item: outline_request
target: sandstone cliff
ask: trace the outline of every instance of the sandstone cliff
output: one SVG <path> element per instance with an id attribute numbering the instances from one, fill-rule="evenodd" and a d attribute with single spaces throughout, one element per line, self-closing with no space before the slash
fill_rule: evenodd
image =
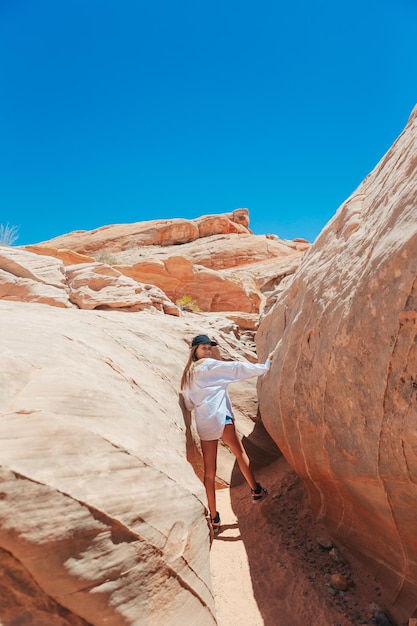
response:
<path id="1" fill-rule="evenodd" d="M 265 425 L 289 462 L 303 479 L 314 511 L 336 537 L 362 558 L 367 567 L 373 568 L 390 592 L 389 600 L 402 618 L 415 614 L 417 607 L 417 549 L 415 512 L 417 504 L 417 167 L 417 112 L 415 108 L 404 131 L 375 169 L 337 212 L 305 257 L 293 280 L 282 292 L 279 300 L 262 321 L 257 336 L 258 349 L 262 352 L 266 346 L 277 345 L 277 357 L 273 363 L 273 375 L 262 388 L 261 411 Z"/>

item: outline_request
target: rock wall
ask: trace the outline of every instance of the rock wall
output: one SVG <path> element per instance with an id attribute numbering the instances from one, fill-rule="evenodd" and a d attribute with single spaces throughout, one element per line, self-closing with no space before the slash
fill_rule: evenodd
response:
<path id="1" fill-rule="evenodd" d="M 109 310 L 85 310 L 60 304 L 67 298 L 60 266 L 52 259 L 13 249 L 1 255 L 5 291 L 15 279 L 20 286 L 14 301 L 0 299 L 0 623 L 5 624 L 61 626 L 151 624 L 198 624 L 214 626 L 216 620 L 209 564 L 210 536 L 205 491 L 199 479 L 203 466 L 195 428 L 181 408 L 178 394 L 181 374 L 189 353 L 190 339 L 195 335 L 206 331 L 220 343 L 220 358 L 257 360 L 252 345 L 245 345 L 236 334 L 236 322 L 213 315 L 183 313 L 179 316 L 167 315 L 153 307 L 135 312 L 115 309 L 113 291 L 100 290 L 102 299 L 107 293 Z M 236 411 L 238 433 L 249 435 L 255 426 L 257 408 L 255 379 L 236 384 L 231 394 Z M 223 445 L 219 449 L 218 486 L 230 484 L 235 459 Z M 258 436 L 254 458 L 262 459 L 264 444 L 270 458 L 271 439 L 265 434 L 263 442 Z M 41 304 L 33 299 L 34 294 L 43 292 L 51 299 Z M 126 291 L 124 304 L 128 306 L 130 295 Z"/>
<path id="2" fill-rule="evenodd" d="M 416 531 L 417 486 L 417 112 L 415 108 L 404 131 L 374 170 L 340 208 L 316 241 L 274 306 L 262 320 L 257 335 L 258 352 L 277 345 L 271 375 L 260 388 L 261 410 L 265 425 L 287 459 L 304 481 L 315 515 L 326 523 L 335 537 L 359 555 L 377 574 L 389 592 L 389 600 L 404 618 L 417 610 L 417 544 Z"/>
<path id="3" fill-rule="evenodd" d="M 65 265 L 72 302 L 83 308 L 123 308 L 133 311 L 155 306 L 170 314 L 179 314 L 175 302 L 184 298 L 192 301 L 195 310 L 217 312 L 238 311 L 251 314 L 259 314 L 274 296 L 276 288 L 285 277 L 294 273 L 310 244 L 305 240 L 285 241 L 274 235 L 253 235 L 248 227 L 249 217 L 247 209 L 237 209 L 231 214 L 203 216 L 194 220 L 164 220 L 103 227 L 94 231 L 77 231 L 40 244 L 25 246 L 21 251 L 55 259 L 55 267 Z M 64 268 L 60 267 L 61 274 L 65 275 Z M 3 291 L 5 298 L 11 292 Z M 41 264 L 32 260 L 32 265 Z"/>
<path id="4" fill-rule="evenodd" d="M 144 623 L 212 625 L 216 624 L 209 569 L 209 532 L 204 489 L 187 460 L 185 425 L 178 401 L 179 374 L 189 349 L 183 337 L 188 334 L 183 320 L 145 311 L 137 314 L 59 308 L 42 304 L 1 302 L 0 407 L 0 566 L 13 559 L 15 606 L 1 605 L 1 621 L 8 624 L 59 623 L 48 616 L 58 604 L 62 618 L 61 624 L 108 624 L 112 626 Z M 48 601 L 35 603 L 44 593 Z M 44 622 L 39 616 L 43 605 Z"/>

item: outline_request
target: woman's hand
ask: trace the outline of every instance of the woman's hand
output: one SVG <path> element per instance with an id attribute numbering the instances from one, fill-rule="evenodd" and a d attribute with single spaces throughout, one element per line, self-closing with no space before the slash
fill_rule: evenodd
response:
<path id="1" fill-rule="evenodd" d="M 268 359 L 271 360 L 272 360 L 275 354 L 275 352 L 271 352 L 270 354 L 269 352 Z"/>

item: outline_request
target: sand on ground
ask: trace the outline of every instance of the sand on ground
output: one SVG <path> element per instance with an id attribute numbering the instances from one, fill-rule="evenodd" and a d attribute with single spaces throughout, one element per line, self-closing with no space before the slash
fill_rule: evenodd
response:
<path id="1" fill-rule="evenodd" d="M 257 479 L 268 488 L 268 495 L 263 502 L 253 504 L 247 484 L 240 477 L 234 487 L 217 490 L 217 507 L 221 516 L 222 526 L 211 546 L 210 563 L 218 626 L 357 626 L 361 624 L 375 624 L 375 611 L 383 611 L 389 616 L 383 605 L 382 592 L 376 580 L 340 546 L 336 545 L 326 532 L 325 528 L 313 520 L 303 485 L 283 457 L 257 472 Z M 348 581 L 348 590 L 335 590 L 330 583 L 332 574 L 338 574 Z"/>

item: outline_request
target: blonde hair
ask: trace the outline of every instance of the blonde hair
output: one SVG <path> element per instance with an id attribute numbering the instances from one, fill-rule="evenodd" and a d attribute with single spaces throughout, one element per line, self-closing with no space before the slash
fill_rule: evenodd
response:
<path id="1" fill-rule="evenodd" d="M 181 382 L 180 386 L 181 390 L 189 386 L 192 378 L 193 373 L 194 365 L 197 359 L 196 354 L 197 348 L 200 346 L 196 345 L 191 348 L 190 353 L 181 378 Z"/>

